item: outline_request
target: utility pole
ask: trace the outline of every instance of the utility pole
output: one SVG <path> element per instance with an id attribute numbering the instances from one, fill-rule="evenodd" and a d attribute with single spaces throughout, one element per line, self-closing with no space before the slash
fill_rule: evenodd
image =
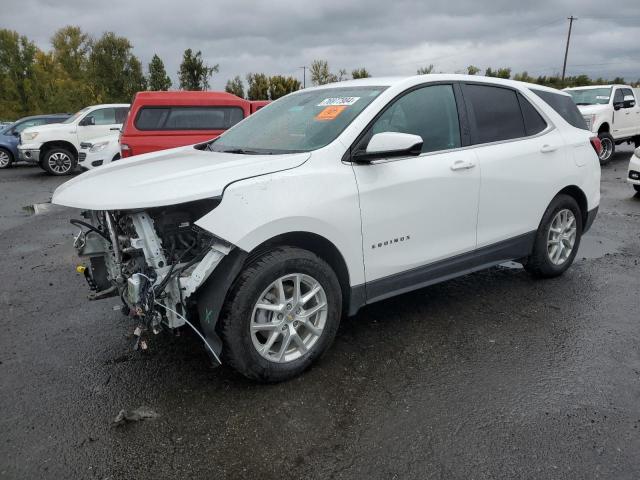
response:
<path id="1" fill-rule="evenodd" d="M 579 19 L 572 15 L 568 18 L 570 21 L 567 40 L 566 45 L 564 60 L 562 74 L 562 82 L 564 82 L 566 70 L 567 59 L 570 40 L 573 20 L 577 20 Z"/>
<path id="2" fill-rule="evenodd" d="M 306 88 L 306 66 L 301 66 L 303 67 L 298 67 L 303 69 L 303 89 Z"/>

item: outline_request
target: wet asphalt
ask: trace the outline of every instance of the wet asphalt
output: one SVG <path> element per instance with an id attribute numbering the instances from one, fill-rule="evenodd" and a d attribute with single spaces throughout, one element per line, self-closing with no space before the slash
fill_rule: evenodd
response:
<path id="1" fill-rule="evenodd" d="M 211 369 L 204 351 L 194 334 L 154 337 L 148 354 L 132 352 L 132 323 L 113 310 L 116 299 L 87 302 L 85 281 L 73 270 L 77 262 L 72 245 L 71 209 L 55 209 L 35 216 L 23 206 L 47 201 L 63 179 L 46 176 L 39 168 L 20 166 L 0 173 L 0 479 L 94 478 L 99 479 L 194 478 L 372 478 L 469 479 L 476 478 L 631 479 L 640 478 L 640 198 L 624 180 L 631 149 L 627 148 L 603 169 L 601 210 L 595 223 L 583 241 L 578 261 L 561 279 L 534 280 L 521 269 L 501 267 L 440 284 L 364 308 L 355 318 L 344 319 L 333 347 L 314 368 L 291 382 L 265 386 L 247 381 L 226 368 Z M 151 409 L 158 417 L 114 427 L 111 423 L 121 409 Z"/>

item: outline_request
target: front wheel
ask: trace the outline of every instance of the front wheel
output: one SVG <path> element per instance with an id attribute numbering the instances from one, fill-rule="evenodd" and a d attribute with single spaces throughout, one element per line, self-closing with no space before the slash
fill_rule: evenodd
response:
<path id="1" fill-rule="evenodd" d="M 579 247 L 583 228 L 581 211 L 575 199 L 569 195 L 560 194 L 554 198 L 544 214 L 538 229 L 532 254 L 528 258 L 525 264 L 525 269 L 534 276 L 548 278 L 559 276 L 566 271 L 573 262 Z"/>
<path id="2" fill-rule="evenodd" d="M 614 139 L 610 133 L 604 132 L 600 132 L 598 136 L 601 142 L 602 147 L 601 151 L 599 155 L 599 160 L 602 166 L 603 165 L 609 162 L 613 156 L 615 152 L 615 143 Z"/>
<path id="3" fill-rule="evenodd" d="M 9 168 L 12 164 L 13 160 L 13 156 L 10 151 L 7 150 L 3 148 L 0 148 L 0 169 L 2 169 Z"/>
<path id="4" fill-rule="evenodd" d="M 300 374 L 328 349 L 334 338 L 339 325 L 342 308 L 342 298 L 340 285 L 335 273 L 327 263 L 312 252 L 292 247 L 279 247 L 260 256 L 245 268 L 233 285 L 222 312 L 219 328 L 223 342 L 223 361 L 248 378 L 266 382 L 276 382 L 290 379 Z"/>
<path id="5" fill-rule="evenodd" d="M 77 161 L 75 155 L 67 149 L 56 147 L 45 152 L 44 157 L 41 161 L 41 165 L 44 170 L 50 174 L 58 176 L 71 174 L 76 167 Z"/>

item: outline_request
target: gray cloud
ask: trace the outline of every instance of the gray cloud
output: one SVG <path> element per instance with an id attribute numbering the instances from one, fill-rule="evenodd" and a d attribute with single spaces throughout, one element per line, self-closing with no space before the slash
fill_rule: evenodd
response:
<path id="1" fill-rule="evenodd" d="M 0 27 L 13 29 L 30 37 L 42 48 L 48 49 L 50 37 L 56 29 L 68 24 L 78 25 L 95 37 L 108 30 L 130 38 L 138 55 L 146 65 L 154 53 L 161 55 L 174 82 L 183 50 L 189 48 L 201 50 L 208 63 L 220 63 L 220 72 L 212 81 L 212 88 L 222 88 L 228 78 L 253 71 L 302 77 L 300 66 L 309 64 L 315 58 L 326 58 L 333 69 L 365 67 L 375 75 L 410 75 L 423 65 L 433 63 L 438 71 L 462 71 L 469 63 L 482 67 L 511 66 L 515 72 L 526 70 L 531 74 L 551 74 L 561 70 L 567 27 L 567 16 L 571 14 L 580 18 L 574 25 L 567 73 L 607 77 L 623 76 L 631 81 L 640 78 L 640 57 L 636 51 L 636 39 L 640 38 L 640 7 L 636 0 L 619 0 L 612 9 L 603 9 L 602 3 L 594 0 L 550 0 L 519 2 L 508 0 L 475 1 L 359 0 L 327 0 L 312 2 L 285 0 L 256 1 L 226 0 L 207 2 L 185 0 L 171 2 L 144 0 L 111 0 L 107 3 L 76 0 L 4 0 Z"/>

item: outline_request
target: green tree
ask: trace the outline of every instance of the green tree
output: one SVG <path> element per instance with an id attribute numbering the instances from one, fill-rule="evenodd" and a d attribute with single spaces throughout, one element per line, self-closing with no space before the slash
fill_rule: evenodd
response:
<path id="1" fill-rule="evenodd" d="M 359 69 L 354 69 L 352 72 L 352 78 L 354 79 L 367 78 L 371 77 L 371 74 L 365 69 L 367 68 L 357 68 Z"/>
<path id="2" fill-rule="evenodd" d="M 244 84 L 240 76 L 237 76 L 232 79 L 228 80 L 225 87 L 225 91 L 229 93 L 233 94 L 241 98 L 244 98 Z"/>
<path id="3" fill-rule="evenodd" d="M 535 79 L 529 75 L 527 71 L 523 71 L 522 73 L 516 73 L 513 78 L 514 80 L 519 81 L 531 83 L 535 83 Z"/>
<path id="4" fill-rule="evenodd" d="M 269 100 L 269 78 L 265 74 L 261 73 L 250 73 L 246 75 L 247 83 L 247 100 Z"/>
<path id="5" fill-rule="evenodd" d="M 141 62 L 131 52 L 132 46 L 128 39 L 117 36 L 112 32 L 105 32 L 101 38 L 94 43 L 89 59 L 89 76 L 94 95 L 96 101 L 102 103 L 129 102 L 134 94 L 146 88 L 146 80 L 142 72 Z"/>
<path id="6" fill-rule="evenodd" d="M 467 74 L 470 75 L 475 75 L 480 72 L 480 68 L 477 67 L 473 65 L 469 65 L 467 68 Z"/>
<path id="7" fill-rule="evenodd" d="M 313 61 L 310 67 L 311 78 L 313 85 L 321 85 L 343 81 L 347 78 L 347 71 L 344 69 L 340 69 L 337 74 L 332 73 L 329 68 L 328 62 L 325 60 L 320 60 L 318 59 Z"/>
<path id="8" fill-rule="evenodd" d="M 66 26 L 55 32 L 51 39 L 54 59 L 72 80 L 82 80 L 86 79 L 90 53 L 92 48 L 92 41 L 88 34 L 82 32 L 79 26 Z"/>
<path id="9" fill-rule="evenodd" d="M 301 82 L 295 78 L 290 76 L 287 77 L 279 75 L 269 77 L 269 97 L 271 100 L 275 100 L 283 96 L 298 90 L 301 88 Z"/>
<path id="10" fill-rule="evenodd" d="M 433 73 L 434 69 L 434 65 L 432 64 L 429 65 L 424 67 L 420 67 L 417 71 L 417 74 L 420 75 L 429 74 Z"/>
<path id="11" fill-rule="evenodd" d="M 200 50 L 194 54 L 191 48 L 184 50 L 182 63 L 180 65 L 178 73 L 179 79 L 180 89 L 184 90 L 201 91 L 209 89 L 209 80 L 213 74 L 219 72 L 219 64 L 211 66 L 207 65 L 202 58 L 202 54 Z"/>
<path id="12" fill-rule="evenodd" d="M 154 54 L 148 66 L 148 88 L 152 91 L 166 91 L 172 86 L 172 82 L 166 72 L 165 67 L 163 62 L 157 54 Z"/>
<path id="13" fill-rule="evenodd" d="M 0 93 L 0 117 L 12 119 L 32 113 L 36 107 L 32 95 L 35 84 L 34 62 L 36 53 L 38 50 L 34 43 L 28 40 L 26 36 L 20 36 L 17 32 L 6 29 L 0 29 Z"/>

